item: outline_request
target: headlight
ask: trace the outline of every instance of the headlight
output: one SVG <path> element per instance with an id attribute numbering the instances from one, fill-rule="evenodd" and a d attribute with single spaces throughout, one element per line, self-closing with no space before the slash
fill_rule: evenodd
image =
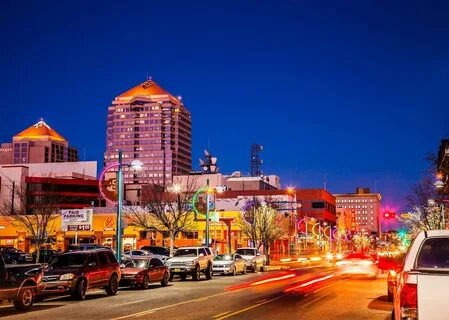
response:
<path id="1" fill-rule="evenodd" d="M 196 261 L 187 261 L 186 260 L 185 265 L 190 266 L 192 266 L 196 264 Z"/>
<path id="2" fill-rule="evenodd" d="M 165 265 L 168 266 L 172 265 L 171 264 L 171 261 L 167 261 L 169 260 L 165 261 Z"/>
<path id="3" fill-rule="evenodd" d="M 60 280 L 71 280 L 75 278 L 75 274 L 71 273 L 69 273 L 61 275 Z"/>

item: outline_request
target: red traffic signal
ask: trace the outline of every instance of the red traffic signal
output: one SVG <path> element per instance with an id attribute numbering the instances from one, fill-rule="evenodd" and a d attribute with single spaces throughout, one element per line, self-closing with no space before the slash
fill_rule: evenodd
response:
<path id="1" fill-rule="evenodd" d="M 395 212 L 384 212 L 384 218 L 387 219 L 394 219 L 395 217 Z"/>

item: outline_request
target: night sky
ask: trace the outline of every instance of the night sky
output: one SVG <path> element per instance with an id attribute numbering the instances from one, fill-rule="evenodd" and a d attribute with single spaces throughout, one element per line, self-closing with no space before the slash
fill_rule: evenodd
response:
<path id="1" fill-rule="evenodd" d="M 115 96 L 146 80 L 147 75 L 174 95 L 182 95 L 185 104 L 192 114 L 193 136 L 193 166 L 198 169 L 198 159 L 205 147 L 218 157 L 221 171 L 226 174 L 238 170 L 249 174 L 250 143 L 263 144 L 263 173 L 280 175 L 282 184 L 302 188 L 322 187 L 325 180 L 329 191 L 337 193 L 354 192 L 356 186 L 365 186 L 382 193 L 385 207 L 402 210 L 405 203 L 404 196 L 429 164 L 424 159 L 428 152 L 436 152 L 441 138 L 449 138 L 449 1 L 193 1 L 53 1 L 13 1 L 1 2 L 0 19 L 1 46 L 0 55 L 1 121 L 0 142 L 9 142 L 12 136 L 42 118 L 79 149 L 81 160 L 97 160 L 101 169 L 105 145 L 106 108 Z"/>

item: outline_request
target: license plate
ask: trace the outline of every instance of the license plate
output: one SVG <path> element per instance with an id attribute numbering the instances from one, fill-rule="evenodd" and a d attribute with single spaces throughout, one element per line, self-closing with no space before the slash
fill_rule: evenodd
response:
<path id="1" fill-rule="evenodd" d="M 174 272 L 180 272 L 182 270 L 180 269 L 174 269 Z"/>

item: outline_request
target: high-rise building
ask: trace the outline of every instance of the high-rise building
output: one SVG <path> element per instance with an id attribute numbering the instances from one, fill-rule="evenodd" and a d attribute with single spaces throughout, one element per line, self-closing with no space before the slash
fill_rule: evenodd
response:
<path id="1" fill-rule="evenodd" d="M 338 218 L 341 222 L 338 226 L 343 227 L 348 231 L 367 233 L 373 233 L 380 235 L 381 231 L 380 228 L 381 196 L 379 193 L 371 193 L 369 188 L 357 188 L 355 193 L 343 194 L 335 194 L 337 209 L 336 208 Z"/>
<path id="2" fill-rule="evenodd" d="M 125 185 L 138 185 L 153 183 L 165 186 L 171 184 L 173 175 L 187 174 L 192 170 L 191 153 L 191 118 L 190 113 L 183 104 L 180 97 L 175 97 L 163 89 L 152 80 L 148 80 L 115 97 L 108 109 L 106 140 L 106 151 L 104 155 L 105 167 L 117 161 L 119 149 L 123 151 L 123 163 L 129 163 L 136 159 L 142 161 L 144 165 L 142 171 L 136 172 L 125 166 L 122 171 Z"/>
<path id="3" fill-rule="evenodd" d="M 2 143 L 0 149 L 0 164 L 16 164 L 39 163 L 74 162 L 78 162 L 78 153 L 77 149 L 70 147 L 68 141 L 41 119 L 40 121 L 14 136 L 12 143 Z"/>

